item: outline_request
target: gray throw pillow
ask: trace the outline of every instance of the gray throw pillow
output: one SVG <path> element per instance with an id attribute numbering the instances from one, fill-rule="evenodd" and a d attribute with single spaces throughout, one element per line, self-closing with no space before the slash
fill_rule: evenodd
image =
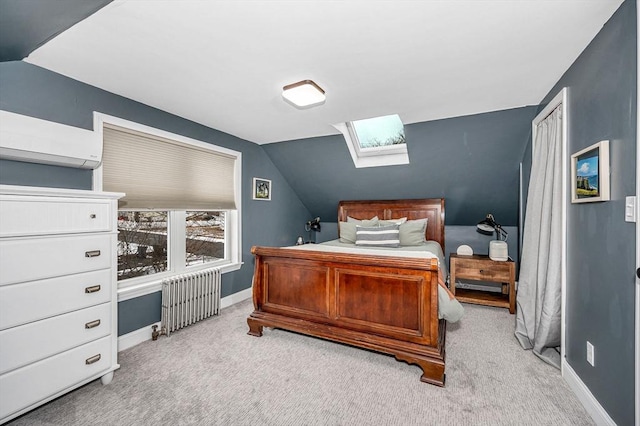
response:
<path id="1" fill-rule="evenodd" d="M 390 225 L 386 226 L 372 227 L 356 226 L 356 245 L 364 247 L 399 247 L 400 243 L 399 236 L 399 225 Z"/>
<path id="2" fill-rule="evenodd" d="M 422 245 L 425 241 L 425 236 L 428 219 L 409 220 L 401 224 L 399 228 L 399 238 L 401 246 L 413 246 Z"/>
<path id="3" fill-rule="evenodd" d="M 339 241 L 343 243 L 348 243 L 355 244 L 356 240 L 356 224 L 354 223 L 343 222 L 339 222 L 339 234 L 340 236 Z"/>

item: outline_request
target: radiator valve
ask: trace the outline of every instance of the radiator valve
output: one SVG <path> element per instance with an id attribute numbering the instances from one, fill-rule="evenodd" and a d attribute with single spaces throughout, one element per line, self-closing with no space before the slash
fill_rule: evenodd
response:
<path id="1" fill-rule="evenodd" d="M 157 330 L 158 326 L 157 325 L 153 325 L 152 328 L 153 329 L 152 334 L 152 340 L 155 341 L 157 340 L 160 335 L 166 335 L 166 332 L 164 327 L 162 327 L 160 331 Z"/>

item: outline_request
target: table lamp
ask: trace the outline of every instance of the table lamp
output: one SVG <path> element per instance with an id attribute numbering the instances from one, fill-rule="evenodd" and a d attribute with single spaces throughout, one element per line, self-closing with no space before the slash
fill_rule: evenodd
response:
<path id="1" fill-rule="evenodd" d="M 508 260 L 508 246 L 506 242 L 508 233 L 496 222 L 492 214 L 488 214 L 485 218 L 477 224 L 477 232 L 487 235 L 493 235 L 494 231 L 496 234 L 496 240 L 490 241 L 489 248 L 489 256 L 492 260 L 499 261 L 504 261 Z M 503 236 L 505 240 L 502 240 Z"/>

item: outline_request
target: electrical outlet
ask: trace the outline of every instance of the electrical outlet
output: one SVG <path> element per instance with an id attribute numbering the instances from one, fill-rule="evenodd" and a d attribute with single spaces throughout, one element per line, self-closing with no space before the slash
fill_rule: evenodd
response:
<path id="1" fill-rule="evenodd" d="M 595 358 L 594 347 L 588 340 L 587 343 L 587 362 L 593 366 L 595 366 Z"/>

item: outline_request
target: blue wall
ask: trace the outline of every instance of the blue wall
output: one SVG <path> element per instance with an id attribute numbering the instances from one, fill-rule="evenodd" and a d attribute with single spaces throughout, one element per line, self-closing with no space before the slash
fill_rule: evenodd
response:
<path id="1" fill-rule="evenodd" d="M 253 258 L 250 251 L 252 245 L 268 245 L 277 246 L 293 244 L 297 235 L 304 231 L 304 223 L 310 218 L 310 214 L 284 178 L 265 153 L 261 146 L 195 123 L 24 62 L 0 62 L 0 109 L 87 129 L 93 129 L 93 110 L 156 128 L 242 152 L 242 188 L 243 266 L 239 271 L 224 274 L 222 282 L 222 295 L 226 296 L 251 287 L 253 271 Z M 87 189 L 91 188 L 92 172 L 77 169 L 0 160 L 0 184 L 8 184 Z M 120 335 L 159 321 L 159 292 L 120 304 Z M 252 200 L 252 177 L 262 177 L 272 180 L 273 189 L 271 202 Z"/>
<path id="2" fill-rule="evenodd" d="M 594 39 L 543 100 L 540 110 L 564 87 L 568 87 L 568 153 L 574 153 L 601 140 L 610 140 L 610 164 L 611 200 L 607 202 L 579 204 L 568 203 L 566 322 L 566 360 L 616 423 L 620 425 L 632 425 L 634 421 L 634 343 L 638 335 L 634 337 L 635 239 L 635 224 L 624 222 L 624 197 L 635 194 L 636 165 L 637 79 L 636 62 L 637 58 L 636 3 L 632 0 L 626 0 Z M 595 345 L 595 367 L 586 362 L 586 340 Z M 523 162 L 529 171 L 531 161 L 529 145 Z"/>
<path id="3" fill-rule="evenodd" d="M 405 130 L 410 164 L 404 165 L 356 169 L 342 135 L 268 144 L 262 146 L 313 215 L 329 221 L 336 220 L 338 201 L 345 200 L 424 198 L 446 197 L 446 225 L 474 225 L 491 212 L 499 223 L 508 226 L 517 226 L 519 163 L 530 134 L 531 122 L 536 112 L 536 107 L 524 107 L 515 109 L 406 125 Z"/>

